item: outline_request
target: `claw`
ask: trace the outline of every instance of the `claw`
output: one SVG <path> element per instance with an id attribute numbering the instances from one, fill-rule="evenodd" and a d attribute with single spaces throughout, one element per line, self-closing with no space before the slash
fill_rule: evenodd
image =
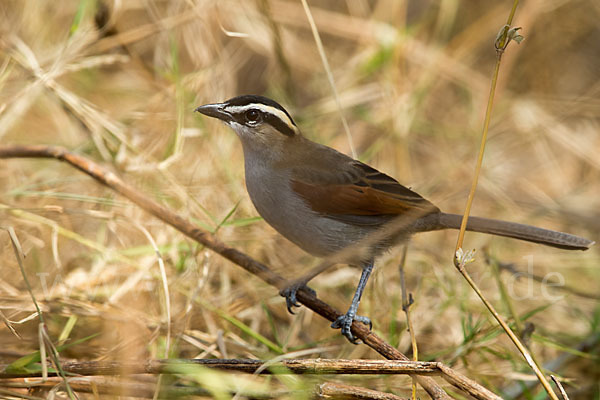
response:
<path id="1" fill-rule="evenodd" d="M 281 296 L 285 297 L 286 301 L 286 306 L 289 313 L 294 314 L 293 307 L 301 307 L 297 300 L 297 291 L 301 289 L 306 291 L 310 293 L 311 295 L 316 297 L 316 292 L 312 289 L 308 287 L 305 283 L 297 283 L 285 288 L 280 291 Z"/>
<path id="2" fill-rule="evenodd" d="M 293 289 L 288 291 L 285 296 L 286 300 L 286 306 L 289 313 L 294 314 L 293 307 L 300 307 L 300 305 L 297 301 L 296 292 L 297 294 L 297 289 Z"/>
<path id="3" fill-rule="evenodd" d="M 358 344 L 358 338 L 353 335 L 351 331 L 352 322 L 355 321 L 368 325 L 370 330 L 372 329 L 372 324 L 371 320 L 367 317 L 361 316 L 354 316 L 350 313 L 346 313 L 335 320 L 331 325 L 332 328 L 337 329 L 341 328 L 342 335 L 346 337 L 350 342 L 354 344 Z"/>

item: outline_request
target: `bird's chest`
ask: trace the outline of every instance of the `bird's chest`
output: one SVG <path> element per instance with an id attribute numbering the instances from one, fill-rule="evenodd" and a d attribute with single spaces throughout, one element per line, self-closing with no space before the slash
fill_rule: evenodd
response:
<path id="1" fill-rule="evenodd" d="M 298 229 L 296 225 L 301 218 L 302 214 L 306 213 L 306 208 L 301 199 L 293 195 L 290 186 L 289 179 L 284 173 L 276 173 L 261 166 L 256 166 L 252 168 L 246 168 L 246 182 L 247 190 L 254 205 L 258 212 L 265 220 L 268 223 L 286 237 L 293 236 Z"/>
<path id="2" fill-rule="evenodd" d="M 323 256 L 332 252 L 331 239 L 331 234 L 324 218 L 310 210 L 302 198 L 292 191 L 289 175 L 283 173 L 275 173 L 270 169 L 263 168 L 255 165 L 251 168 L 246 167 L 246 186 L 251 199 L 255 207 L 264 220 L 281 234 L 304 250 L 316 256 Z"/>

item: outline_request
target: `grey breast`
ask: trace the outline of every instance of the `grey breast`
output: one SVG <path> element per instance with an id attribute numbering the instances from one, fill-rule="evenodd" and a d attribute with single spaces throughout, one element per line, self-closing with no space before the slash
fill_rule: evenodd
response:
<path id="1" fill-rule="evenodd" d="M 269 168 L 263 160 L 246 157 L 245 164 L 246 184 L 248 192 L 253 203 L 258 212 L 265 220 L 270 225 L 285 237 L 310 254 L 323 257 L 341 250 L 361 239 L 367 232 L 363 229 L 324 217 L 311 210 L 302 198 L 295 194 L 290 185 L 290 172 L 285 170 Z"/>

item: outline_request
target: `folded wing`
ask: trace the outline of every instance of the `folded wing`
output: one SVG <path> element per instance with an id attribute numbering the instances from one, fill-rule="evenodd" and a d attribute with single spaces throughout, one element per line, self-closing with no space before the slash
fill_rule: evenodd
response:
<path id="1" fill-rule="evenodd" d="M 296 176 L 291 180 L 292 189 L 305 200 L 312 210 L 327 217 L 353 224 L 368 225 L 380 224 L 397 216 L 412 212 L 421 216 L 431 213 L 439 212 L 438 208 L 418 194 L 400 184 L 394 179 L 359 161 L 353 160 L 328 175 L 328 179 L 323 179 L 322 173 L 319 180 L 310 179 L 310 175 Z"/>

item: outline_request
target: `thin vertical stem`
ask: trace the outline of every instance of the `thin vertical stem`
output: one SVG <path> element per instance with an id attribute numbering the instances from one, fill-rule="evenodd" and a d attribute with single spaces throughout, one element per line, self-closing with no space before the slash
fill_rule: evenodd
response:
<path id="1" fill-rule="evenodd" d="M 406 315 L 407 327 L 410 335 L 413 355 L 413 360 L 418 362 L 418 349 L 411 316 L 410 311 L 410 307 L 414 302 L 411 294 L 407 291 L 406 287 L 404 269 L 407 253 L 408 246 L 404 244 L 403 249 L 402 256 L 399 268 L 402 297 L 402 308 Z M 416 400 L 416 378 L 412 377 L 412 400 Z"/>
<path id="2" fill-rule="evenodd" d="M 465 265 L 473 260 L 472 256 L 472 252 L 464 252 L 462 248 L 468 220 L 478 181 L 482 165 L 494 98 L 502 55 L 507 46 L 512 38 L 509 34 L 511 31 L 510 27 L 516 11 L 518 0 L 514 0 L 513 5 L 506 24 L 502 29 L 495 41 L 497 60 L 494 68 L 484 122 L 480 147 L 471 188 L 468 196 L 458 237 L 454 255 L 454 265 L 477 294 L 481 300 L 504 330 L 523 356 L 538 378 L 540 382 L 552 400 L 558 400 L 557 396 L 554 392 L 548 381 L 525 346 L 521 343 L 519 339 L 505 322 L 486 298 L 466 270 Z M 515 28 L 514 32 L 519 28 Z"/>

